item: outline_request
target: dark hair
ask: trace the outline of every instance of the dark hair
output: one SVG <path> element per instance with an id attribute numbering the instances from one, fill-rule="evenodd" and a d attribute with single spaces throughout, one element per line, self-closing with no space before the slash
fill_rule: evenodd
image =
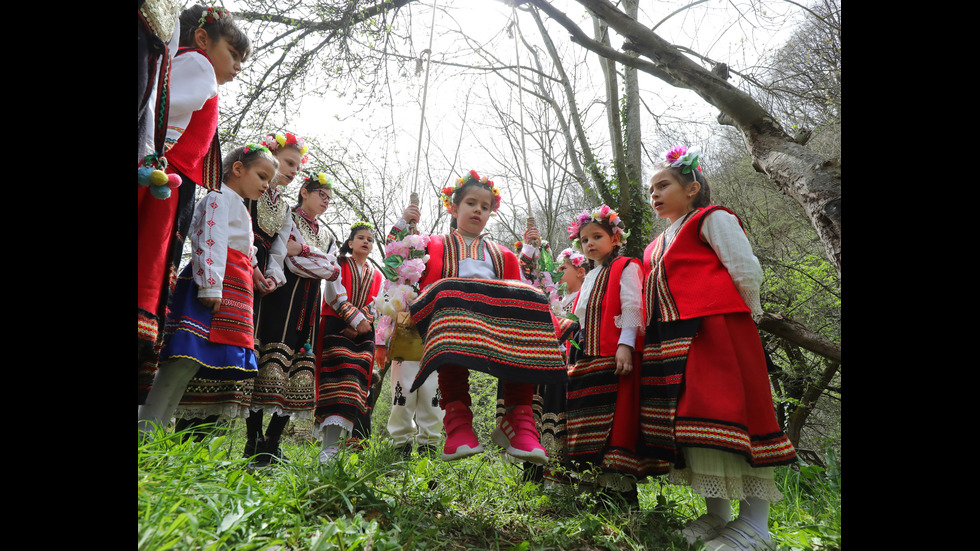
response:
<path id="1" fill-rule="evenodd" d="M 237 162 L 241 162 L 245 168 L 248 168 L 260 159 L 263 159 L 271 163 L 276 170 L 278 170 L 279 162 L 264 146 L 257 146 L 257 144 L 250 144 L 246 146 L 241 146 L 234 149 L 225 156 L 222 162 L 222 181 L 224 181 L 230 176 L 233 169 L 233 165 Z M 249 151 L 245 152 L 245 147 L 249 147 Z"/>
<path id="2" fill-rule="evenodd" d="M 686 190 L 696 180 L 700 185 L 700 189 L 694 199 L 692 205 L 695 209 L 699 208 L 703 208 L 711 205 L 711 198 L 710 187 L 707 179 L 701 171 L 695 168 L 691 170 L 688 174 L 684 174 L 681 167 L 668 167 L 661 170 L 669 171 Z M 653 178 L 651 177 L 651 190 Z"/>
<path id="3" fill-rule="evenodd" d="M 326 184 L 320 184 L 318 176 L 321 171 L 317 171 L 307 170 L 303 179 L 303 183 L 298 193 L 296 209 L 297 208 L 301 207 L 303 202 L 302 192 L 305 188 L 308 192 L 316 191 L 323 189 L 327 189 L 333 196 L 333 182 L 328 178 Z"/>
<path id="4" fill-rule="evenodd" d="M 351 232 L 339 250 L 338 256 L 345 256 L 350 254 L 352 250 L 349 244 L 360 231 L 368 231 L 375 238 L 374 231 L 369 227 L 363 225 L 352 228 Z"/>
<path id="5" fill-rule="evenodd" d="M 250 40 L 237 25 L 232 17 L 222 17 L 211 23 L 206 23 L 201 27 L 200 20 L 206 8 L 205 6 L 198 4 L 185 9 L 180 16 L 180 35 L 179 47 L 195 47 L 194 35 L 197 28 L 203 28 L 207 32 L 210 39 L 215 42 L 223 38 L 238 52 L 242 55 L 243 62 L 248 58 L 251 52 Z"/>
<path id="6" fill-rule="evenodd" d="M 492 185 L 480 181 L 468 175 L 467 181 L 455 190 L 452 196 L 452 203 L 458 206 L 463 200 L 468 192 L 467 190 L 476 187 L 490 191 L 492 200 L 491 211 L 493 211 L 500 206 L 499 197 L 494 195 Z M 454 216 L 450 223 L 450 229 L 457 229 L 457 220 Z"/>
<path id="7" fill-rule="evenodd" d="M 615 234 L 611 224 L 609 223 L 608 219 L 592 219 L 580 225 L 577 237 L 575 238 L 579 239 L 582 230 L 589 225 L 594 224 L 599 226 L 612 238 Z M 603 262 L 603 266 L 609 267 L 612 262 L 619 254 L 621 248 L 621 244 L 617 244 Z M 592 259 L 587 257 L 589 268 L 585 271 L 589 271 L 595 267 L 595 261 Z"/>

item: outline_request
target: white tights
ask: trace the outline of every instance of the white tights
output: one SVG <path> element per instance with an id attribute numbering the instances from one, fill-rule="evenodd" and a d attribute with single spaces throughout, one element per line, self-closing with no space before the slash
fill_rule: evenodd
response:
<path id="1" fill-rule="evenodd" d="M 152 431 L 154 425 L 165 427 L 170 421 L 176 410 L 189 382 L 197 372 L 199 368 L 199 364 L 193 360 L 181 358 L 160 366 L 154 378 L 153 383 L 143 406 L 138 409 L 138 422 L 139 430 L 145 433 Z"/>

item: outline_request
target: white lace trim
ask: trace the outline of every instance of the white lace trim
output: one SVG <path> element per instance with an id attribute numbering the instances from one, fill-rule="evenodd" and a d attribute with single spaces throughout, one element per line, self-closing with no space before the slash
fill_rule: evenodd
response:
<path id="1" fill-rule="evenodd" d="M 219 405 L 199 405 L 182 407 L 178 407 L 175 413 L 174 417 L 178 419 L 183 418 L 202 418 L 218 414 L 219 420 L 242 418 L 248 417 L 248 407 L 235 404 L 221 404 Z"/>
<path id="2" fill-rule="evenodd" d="M 353 429 L 353 423 L 350 421 L 339 416 L 334 415 L 328 417 L 320 424 L 314 424 L 312 431 L 312 437 L 318 441 L 322 441 L 324 428 L 331 425 L 340 427 L 349 434 Z"/>
<path id="3" fill-rule="evenodd" d="M 631 308 L 623 308 L 621 315 L 614 316 L 614 323 L 617 328 L 630 327 L 641 327 L 645 325 L 645 320 L 641 309 Z"/>
<path id="4" fill-rule="evenodd" d="M 695 492 L 706 498 L 743 499 L 747 497 L 757 497 L 772 502 L 782 499 L 782 495 L 774 483 L 774 467 L 753 467 L 740 455 L 709 448 L 684 448 L 683 452 L 687 467 L 683 469 L 670 469 L 668 480 L 674 484 L 690 486 Z"/>
<path id="5" fill-rule="evenodd" d="M 743 475 L 738 478 L 729 478 L 695 473 L 688 469 L 674 470 L 669 471 L 669 482 L 673 484 L 690 486 L 695 492 L 705 498 L 717 498 L 743 500 L 747 497 L 756 497 L 771 502 L 775 502 L 781 500 L 783 496 L 779 491 L 773 480 Z"/>

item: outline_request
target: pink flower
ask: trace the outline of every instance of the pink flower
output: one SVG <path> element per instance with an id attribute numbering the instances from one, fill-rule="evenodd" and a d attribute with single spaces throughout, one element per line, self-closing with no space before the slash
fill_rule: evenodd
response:
<path id="1" fill-rule="evenodd" d="M 429 242 L 429 238 L 427 235 L 419 234 L 413 234 L 405 237 L 402 243 L 410 249 L 419 250 L 425 250 Z"/>
<path id="2" fill-rule="evenodd" d="M 425 269 L 425 263 L 420 259 L 411 259 L 405 261 L 396 271 L 401 279 L 408 283 L 414 284 L 418 282 L 422 275 Z"/>
<path id="3" fill-rule="evenodd" d="M 666 156 L 666 160 L 668 163 L 672 163 L 676 161 L 681 157 L 687 153 L 687 146 L 678 146 L 673 148 L 669 151 Z"/>
<path id="4" fill-rule="evenodd" d="M 377 319 L 375 326 L 375 342 L 379 345 L 386 345 L 394 329 L 393 319 L 386 315 L 384 315 Z"/>
<path id="5" fill-rule="evenodd" d="M 386 256 L 389 257 L 397 255 L 406 258 L 409 254 L 410 251 L 408 246 L 406 245 L 405 241 L 393 241 L 386 246 Z"/>

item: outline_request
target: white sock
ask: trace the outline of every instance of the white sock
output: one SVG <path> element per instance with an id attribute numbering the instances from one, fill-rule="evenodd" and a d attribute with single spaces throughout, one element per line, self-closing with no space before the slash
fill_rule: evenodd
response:
<path id="1" fill-rule="evenodd" d="M 330 448 L 332 448 L 331 455 L 336 453 L 339 446 L 339 443 L 344 432 L 343 428 L 337 425 L 328 425 L 322 428 L 321 437 L 321 450 L 326 451 Z"/>
<path id="2" fill-rule="evenodd" d="M 198 371 L 199 366 L 196 362 L 186 359 L 181 359 L 176 361 L 164 364 L 159 367 L 145 402 L 138 412 L 139 429 L 145 433 L 151 430 L 154 423 L 164 428 L 169 422 L 179 404 L 188 383 Z"/>
<path id="3" fill-rule="evenodd" d="M 707 512 L 720 518 L 727 524 L 731 519 L 731 505 L 730 500 L 723 498 L 705 498 Z"/>
<path id="4" fill-rule="evenodd" d="M 772 540 L 768 530 L 769 502 L 760 498 L 753 497 L 749 497 L 744 500 L 740 500 L 739 514 L 738 518 L 744 521 L 752 527 L 761 537 L 767 541 Z"/>

